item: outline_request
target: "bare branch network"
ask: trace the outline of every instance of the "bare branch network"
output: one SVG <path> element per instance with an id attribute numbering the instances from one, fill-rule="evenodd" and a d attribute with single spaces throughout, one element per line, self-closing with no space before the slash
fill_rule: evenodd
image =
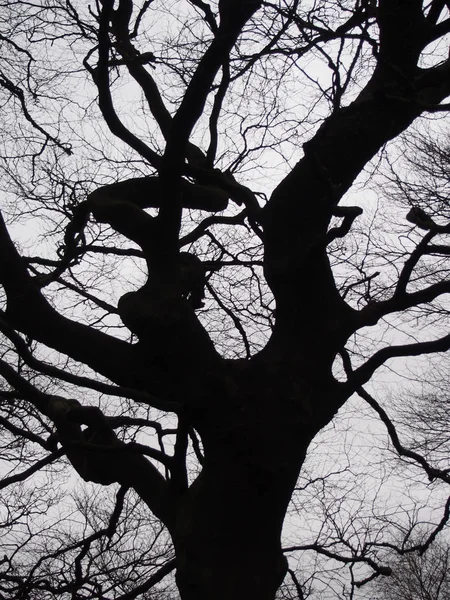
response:
<path id="1" fill-rule="evenodd" d="M 450 3 L 445 0 L 275 0 L 185 0 L 9 1 L 0 2 L 1 191 L 0 242 L 0 458 L 1 596 L 13 600 L 175 598 L 186 600 L 362 599 L 373 593 L 388 599 L 425 590 L 436 600 L 448 596 L 449 442 L 446 421 L 450 395 L 448 380 L 450 264 L 450 146 L 448 142 Z M 413 590 L 398 574 L 404 567 L 418 583 Z M 434 556 L 435 571 L 424 556 Z"/>

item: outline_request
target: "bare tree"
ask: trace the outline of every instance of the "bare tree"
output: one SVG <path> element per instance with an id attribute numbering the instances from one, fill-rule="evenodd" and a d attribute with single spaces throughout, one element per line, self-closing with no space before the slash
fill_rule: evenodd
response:
<path id="1" fill-rule="evenodd" d="M 450 548 L 444 543 L 435 543 L 424 555 L 417 552 L 408 552 L 404 549 L 402 554 L 390 559 L 393 572 L 389 579 L 383 578 L 378 580 L 371 593 L 374 600 L 444 600 L 450 596 Z"/>
<path id="2" fill-rule="evenodd" d="M 289 569 L 279 540 L 285 515 L 312 441 L 328 444 L 321 432 L 357 392 L 385 424 L 394 448 L 438 484 L 450 482 L 449 471 L 403 445 L 388 413 L 364 387 L 391 360 L 445 352 L 450 348 L 445 294 L 450 293 L 448 195 L 433 213 L 420 198 L 386 199 L 378 214 L 362 192 L 382 155 L 395 167 L 396 148 L 389 144 L 424 116 L 444 114 L 449 108 L 450 66 L 445 42 L 450 28 L 449 3 L 441 0 L 318 0 L 314 2 L 239 0 L 169 2 L 124 0 L 24 2 L 0 2 L 2 58 L 0 86 L 3 95 L 2 176 L 4 220 L 0 224 L 0 277 L 5 305 L 0 317 L 4 476 L 2 490 L 18 485 L 52 490 L 54 474 L 69 465 L 89 486 L 88 502 L 77 500 L 72 479 L 65 483 L 70 508 L 65 514 L 36 505 L 43 518 L 11 532 L 0 571 L 1 592 L 18 599 L 55 597 L 128 599 L 153 595 L 153 587 L 176 567 L 176 581 L 182 600 L 273 599 Z M 388 575 L 391 569 L 378 562 L 377 544 L 349 547 L 349 556 L 315 543 L 303 548 L 346 563 L 366 565 L 374 575 Z M 134 530 L 147 537 L 142 553 L 133 543 Z M 449 516 L 448 503 L 430 541 Z M 305 592 L 291 569 L 298 597 Z M 81 516 L 71 531 L 72 507 Z M 145 506 L 154 516 L 140 517 Z M 124 517 L 135 526 L 120 525 Z"/>

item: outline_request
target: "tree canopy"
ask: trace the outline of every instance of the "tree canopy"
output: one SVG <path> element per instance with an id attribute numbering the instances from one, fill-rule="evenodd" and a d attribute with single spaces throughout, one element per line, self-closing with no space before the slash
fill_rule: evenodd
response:
<path id="1" fill-rule="evenodd" d="M 19 600 L 57 598 L 112 600 L 181 596 L 182 600 L 272 600 L 279 597 L 355 598 L 370 580 L 391 575 L 388 549 L 401 556 L 426 551 L 445 528 L 450 514 L 448 448 L 444 425 L 449 395 L 437 371 L 450 347 L 449 312 L 450 156 L 446 125 L 450 89 L 450 3 L 446 0 L 300 0 L 140 1 L 0 1 L 1 190 L 0 253 L 1 314 L 0 407 L 1 454 L 0 511 L 4 555 L 0 562 L 0 595 Z M 362 450 L 347 450 L 345 428 L 357 428 L 369 417 Z M 405 487 L 395 512 L 388 497 L 400 478 Z M 366 488 L 360 480 L 377 455 L 378 473 Z M 429 505 L 420 545 L 412 533 Z M 282 529 L 287 513 L 294 523 L 282 543 Z M 395 395 L 401 376 L 410 387 Z"/>

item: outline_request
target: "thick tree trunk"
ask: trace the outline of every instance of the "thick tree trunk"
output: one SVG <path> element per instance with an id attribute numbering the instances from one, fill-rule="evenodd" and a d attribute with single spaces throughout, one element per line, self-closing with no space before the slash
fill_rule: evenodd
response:
<path id="1" fill-rule="evenodd" d="M 240 463 L 207 464 L 199 478 L 191 488 L 178 515 L 177 530 L 174 538 L 177 556 L 177 582 L 182 600 L 272 600 L 286 573 L 286 561 L 281 551 L 280 537 L 284 514 L 297 476 L 296 472 L 271 473 L 251 465 Z"/>
<path id="2" fill-rule="evenodd" d="M 283 359 L 276 368 L 271 358 L 271 363 L 248 365 L 234 380 L 236 393 L 225 402 L 200 417 L 196 425 L 202 435 L 205 449 L 205 461 L 201 474 L 181 499 L 172 531 L 177 557 L 177 582 L 183 600 L 272 600 L 286 573 L 287 563 L 281 551 L 280 537 L 286 511 L 310 442 L 320 428 L 329 422 L 338 407 L 330 398 L 337 398 L 336 390 L 322 384 L 328 379 L 325 374 L 314 384 L 310 376 L 299 376 L 298 361 L 290 370 Z"/>

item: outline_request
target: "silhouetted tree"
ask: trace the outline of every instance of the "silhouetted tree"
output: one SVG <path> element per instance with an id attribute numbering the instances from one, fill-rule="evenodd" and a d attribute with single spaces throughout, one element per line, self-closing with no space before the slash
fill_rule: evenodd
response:
<path id="1" fill-rule="evenodd" d="M 378 214 L 387 224 L 383 238 L 374 226 L 373 197 L 362 194 L 383 150 L 391 167 L 391 182 L 402 183 L 389 144 L 422 116 L 443 114 L 450 91 L 450 65 L 445 41 L 450 29 L 449 3 L 443 0 L 318 0 L 314 2 L 239 0 L 169 2 L 120 0 L 31 2 L 1 2 L 2 175 L 4 220 L 0 227 L 0 282 L 3 287 L 1 378 L 4 477 L 0 489 L 52 490 L 69 463 L 85 482 L 114 488 L 90 490 L 82 502 L 68 494 L 74 483 L 67 479 L 60 491 L 81 517 L 71 526 L 71 510 L 45 509 L 40 498 L 34 498 L 38 519 L 26 527 L 13 509 L 26 510 L 19 494 L 5 511 L 5 554 L 0 567 L 0 592 L 12 598 L 152 598 L 152 587 L 176 567 L 176 581 L 182 600 L 272 600 L 288 571 L 280 540 L 284 518 L 311 443 L 356 392 L 373 408 L 387 427 L 396 452 L 419 464 L 431 480 L 449 483 L 449 473 L 403 445 L 387 413 L 364 387 L 390 359 L 445 352 L 449 349 L 448 314 L 442 297 L 450 292 L 448 194 L 422 203 L 420 197 L 385 198 Z M 376 560 L 374 545 L 366 544 L 339 558 L 345 563 L 364 563 L 376 576 L 391 572 Z M 335 559 L 334 549 L 312 544 L 305 548 Z M 304 593 L 292 570 L 298 597 Z M 142 552 L 138 536 L 148 537 Z M 142 505 L 154 515 L 142 517 Z M 173 556 L 165 532 L 173 541 Z"/>

